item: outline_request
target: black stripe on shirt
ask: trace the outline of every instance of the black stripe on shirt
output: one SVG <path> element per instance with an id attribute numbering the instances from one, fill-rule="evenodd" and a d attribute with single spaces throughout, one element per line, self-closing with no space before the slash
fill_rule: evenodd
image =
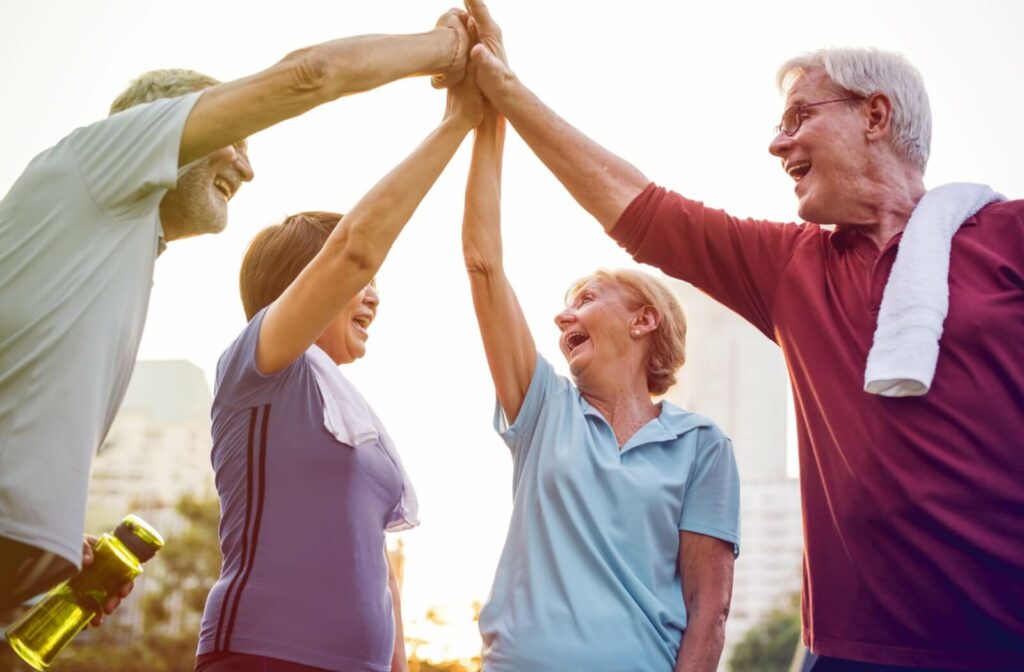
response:
<path id="1" fill-rule="evenodd" d="M 241 596 L 252 570 L 258 543 L 265 497 L 267 436 L 271 404 L 266 404 L 263 408 L 259 448 L 258 482 L 252 541 L 248 548 L 243 543 L 243 557 L 245 566 L 231 610 L 224 639 L 224 650 L 230 650 L 230 643 L 234 628 Z M 250 486 L 252 483 L 252 461 L 250 459 L 248 473 Z M 248 550 L 248 559 L 244 558 L 245 551 Z M 252 500 L 250 496 L 246 504 Z M 247 505 L 247 514 L 250 507 Z"/>
<path id="2" fill-rule="evenodd" d="M 247 474 L 246 489 L 246 504 L 242 536 L 242 548 L 239 567 L 230 583 L 222 601 L 221 608 L 215 640 L 215 651 L 219 652 L 223 650 L 221 646 L 222 633 L 226 620 L 227 609 L 239 578 L 244 571 L 248 553 L 248 530 L 250 523 L 250 517 L 252 497 L 252 477 L 253 455 L 255 448 L 254 440 L 258 409 L 253 407 L 250 414 L 246 458 L 246 470 Z"/>

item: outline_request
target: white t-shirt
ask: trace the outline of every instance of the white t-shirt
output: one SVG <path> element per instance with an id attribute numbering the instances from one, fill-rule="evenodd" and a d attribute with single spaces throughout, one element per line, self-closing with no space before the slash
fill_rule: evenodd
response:
<path id="1" fill-rule="evenodd" d="M 0 203 L 0 535 L 54 553 L 80 567 L 88 479 L 94 454 L 107 433 L 122 400 L 133 369 L 147 311 L 155 259 L 163 242 L 158 207 L 165 193 L 177 184 L 180 139 L 186 120 L 200 93 L 141 105 L 75 131 L 33 159 Z"/>

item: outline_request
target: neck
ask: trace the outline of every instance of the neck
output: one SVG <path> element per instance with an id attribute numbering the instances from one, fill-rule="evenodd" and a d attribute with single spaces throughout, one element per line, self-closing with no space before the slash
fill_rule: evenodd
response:
<path id="1" fill-rule="evenodd" d="M 645 376 L 642 371 L 638 381 L 635 376 L 631 384 L 623 385 L 621 379 L 616 383 L 603 386 L 580 385 L 581 393 L 588 403 L 598 410 L 613 430 L 620 449 L 640 427 L 659 415 L 660 409 L 652 400 L 646 386 Z"/>
<path id="2" fill-rule="evenodd" d="M 926 191 L 924 186 L 922 172 L 918 169 L 899 163 L 873 171 L 873 178 L 860 190 L 857 199 L 861 203 L 855 208 L 859 211 L 857 216 L 851 218 L 851 226 L 859 230 L 880 249 L 892 238 L 904 230 L 914 210 Z"/>

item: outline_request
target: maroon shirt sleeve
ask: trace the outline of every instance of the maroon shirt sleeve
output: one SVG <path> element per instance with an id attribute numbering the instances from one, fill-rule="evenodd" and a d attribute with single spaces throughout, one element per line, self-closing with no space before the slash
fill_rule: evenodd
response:
<path id="1" fill-rule="evenodd" d="M 759 220 L 735 218 L 724 211 L 705 207 L 701 202 L 688 199 L 651 183 L 625 210 L 609 234 L 639 262 L 653 265 L 671 276 L 687 281 L 747 319 L 768 337 L 775 340 L 772 310 L 776 291 L 804 227 Z"/>

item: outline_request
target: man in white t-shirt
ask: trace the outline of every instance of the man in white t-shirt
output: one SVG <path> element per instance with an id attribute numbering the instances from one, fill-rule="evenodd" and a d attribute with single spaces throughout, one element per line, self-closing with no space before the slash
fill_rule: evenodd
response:
<path id="1" fill-rule="evenodd" d="M 296 51 L 263 72 L 225 84 L 188 70 L 155 71 L 138 78 L 113 104 L 109 118 L 78 129 L 33 159 L 0 203 L 0 612 L 57 583 L 91 560 L 89 544 L 82 541 L 90 464 L 120 405 L 132 371 L 146 315 L 155 259 L 169 241 L 224 229 L 229 199 L 253 174 L 246 151 L 247 136 L 340 97 L 413 75 L 433 75 L 435 87 L 449 86 L 463 79 L 469 42 L 462 13 L 452 10 L 441 17 L 433 31 L 412 35 L 378 35 L 344 38 Z M 107 614 L 119 600 L 107 604 Z"/>

